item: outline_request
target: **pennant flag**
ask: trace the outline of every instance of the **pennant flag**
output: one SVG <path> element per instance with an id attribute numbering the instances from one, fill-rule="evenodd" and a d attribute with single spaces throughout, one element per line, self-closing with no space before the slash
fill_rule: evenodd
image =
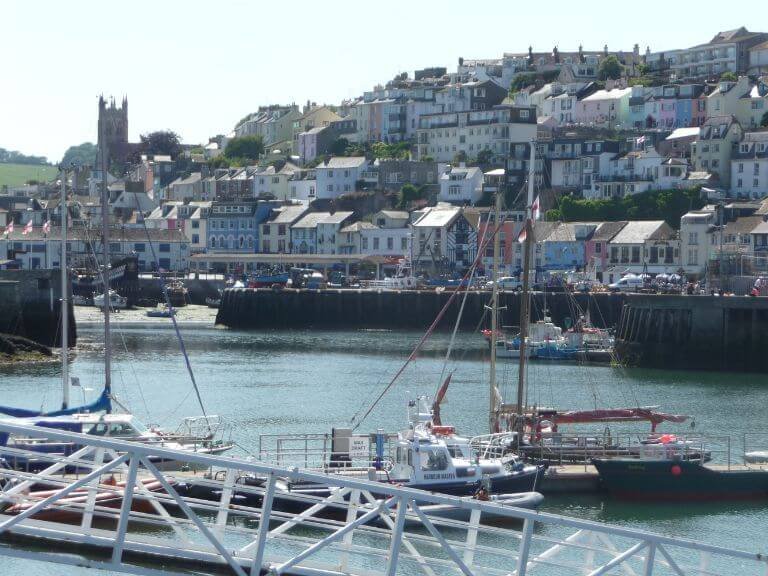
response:
<path id="1" fill-rule="evenodd" d="M 47 220 L 43 225 L 42 229 L 45 234 L 50 234 L 51 224 L 50 220 Z"/>
<path id="2" fill-rule="evenodd" d="M 540 217 L 540 209 L 539 196 L 537 196 L 534 201 L 532 205 L 532 217 L 534 221 L 539 219 Z"/>
<path id="3" fill-rule="evenodd" d="M 14 224 L 12 220 L 7 226 L 5 232 L 5 234 L 9 235 L 13 233 L 14 229 Z"/>
<path id="4" fill-rule="evenodd" d="M 28 221 L 24 228 L 22 232 L 23 235 L 27 235 L 31 233 L 33 230 L 33 223 L 31 219 L 30 221 Z"/>
<path id="5" fill-rule="evenodd" d="M 642 136 L 636 139 L 636 144 L 639 146 L 644 144 L 646 139 L 645 135 Z"/>
<path id="6" fill-rule="evenodd" d="M 524 243 L 526 241 L 527 235 L 527 229 L 525 228 L 523 228 L 518 238 L 518 242 L 520 243 Z"/>

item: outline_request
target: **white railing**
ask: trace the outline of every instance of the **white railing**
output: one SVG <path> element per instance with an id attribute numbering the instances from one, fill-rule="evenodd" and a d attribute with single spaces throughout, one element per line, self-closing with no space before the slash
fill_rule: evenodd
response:
<path id="1" fill-rule="evenodd" d="M 762 555 L 620 527 L 410 489 L 394 485 L 278 467 L 227 457 L 208 456 L 59 431 L 0 422 L 0 433 L 72 443 L 82 447 L 68 457 L 16 451 L 16 456 L 32 455 L 50 464 L 37 474 L 4 470 L 1 496 L 0 535 L 22 545 L 0 545 L 0 554 L 135 574 L 172 574 L 192 567 L 196 573 L 287 574 L 319 576 L 385 574 L 466 575 L 585 574 L 679 574 L 766 574 L 768 564 Z M 177 474 L 158 471 L 157 461 L 187 463 L 189 469 L 213 469 L 212 475 Z M 459 517 L 453 520 L 436 515 L 435 505 L 449 506 Z M 301 487 L 328 487 L 314 494 L 299 491 Z M 33 549 L 22 544 L 28 540 L 37 544 Z"/>

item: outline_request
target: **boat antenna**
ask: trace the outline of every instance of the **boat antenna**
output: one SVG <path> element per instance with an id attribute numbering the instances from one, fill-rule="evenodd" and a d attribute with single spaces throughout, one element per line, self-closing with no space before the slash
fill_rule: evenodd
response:
<path id="1" fill-rule="evenodd" d="M 536 142 L 534 138 L 530 143 L 530 152 L 528 172 L 528 182 L 526 208 L 526 217 L 524 231 L 524 261 L 520 313 L 520 355 L 518 369 L 518 381 L 516 411 L 517 411 L 516 428 L 518 435 L 518 443 L 522 440 L 524 429 L 527 356 L 527 343 L 530 315 L 530 274 L 532 250 L 535 243 L 533 219 L 533 210 L 535 178 L 535 154 Z"/>
<path id="2" fill-rule="evenodd" d="M 159 273 L 159 280 L 162 292 L 167 308 L 170 313 L 170 317 L 185 363 L 191 381 L 200 407 L 209 432 L 212 432 L 211 427 L 197 382 L 191 364 L 175 315 L 175 310 L 172 305 L 166 283 L 163 278 L 162 273 Z M 160 270 L 159 260 L 156 253 L 140 204 L 137 193 L 133 192 L 136 206 L 137 216 L 141 220 L 142 226 L 145 232 L 152 256 L 153 261 L 157 269 Z"/>
<path id="3" fill-rule="evenodd" d="M 103 308 L 104 318 L 104 338 L 105 354 L 104 358 L 105 380 L 105 393 L 111 397 L 111 337 L 110 314 L 110 254 L 109 231 L 109 197 L 107 172 L 108 160 L 108 150 L 106 144 L 105 123 L 101 122 L 99 138 L 101 142 L 100 150 L 101 158 L 102 184 L 101 210 L 102 220 L 102 231 L 103 239 L 102 243 L 104 264 L 102 275 L 102 281 L 104 289 L 104 304 Z"/>
<path id="4" fill-rule="evenodd" d="M 69 409 L 70 393 L 68 368 L 69 356 L 68 352 L 69 320 L 69 294 L 67 263 L 67 220 L 68 214 L 66 192 L 66 170 L 63 164 L 60 166 L 61 188 L 61 254 L 60 258 L 61 278 L 61 305 L 60 309 L 61 319 L 61 347 L 62 381 L 63 394 L 62 399 L 62 410 Z"/>
<path id="5" fill-rule="evenodd" d="M 493 238 L 493 265 L 491 278 L 492 282 L 491 317 L 489 384 L 489 434 L 496 433 L 497 423 L 497 399 L 500 395 L 497 386 L 497 348 L 498 326 L 498 298 L 499 294 L 498 283 L 500 276 L 498 272 L 499 265 L 500 243 L 501 209 L 502 197 L 501 188 L 496 193 L 495 201 L 494 220 L 496 231 Z"/>

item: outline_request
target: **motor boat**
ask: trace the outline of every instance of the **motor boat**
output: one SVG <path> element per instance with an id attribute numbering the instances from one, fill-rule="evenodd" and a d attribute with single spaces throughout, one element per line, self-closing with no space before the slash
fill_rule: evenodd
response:
<path id="1" fill-rule="evenodd" d="M 176 309 L 170 308 L 165 304 L 159 303 L 156 308 L 146 311 L 146 316 L 149 317 L 169 318 L 176 315 Z"/>
<path id="2" fill-rule="evenodd" d="M 109 290 L 109 305 L 110 309 L 126 309 L 128 306 L 127 298 L 123 297 L 113 290 Z M 93 297 L 94 306 L 104 309 L 105 305 L 105 298 L 104 294 L 99 294 Z"/>

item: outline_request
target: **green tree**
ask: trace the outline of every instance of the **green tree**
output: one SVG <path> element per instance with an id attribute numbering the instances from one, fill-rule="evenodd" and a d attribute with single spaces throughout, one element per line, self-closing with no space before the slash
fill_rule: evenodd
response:
<path id="1" fill-rule="evenodd" d="M 329 150 L 329 154 L 336 156 L 342 156 L 346 154 L 349 147 L 350 147 L 350 143 L 348 139 L 341 137 L 339 137 L 330 144 Z"/>
<path id="2" fill-rule="evenodd" d="M 230 167 L 230 161 L 223 155 L 219 155 L 209 160 L 208 164 L 211 169 L 228 168 Z"/>
<path id="3" fill-rule="evenodd" d="M 467 155 L 465 151 L 461 150 L 455 154 L 453 158 L 453 164 L 457 165 L 463 162 L 466 163 L 467 161 Z"/>
<path id="4" fill-rule="evenodd" d="M 738 81 L 738 77 L 735 73 L 730 71 L 725 71 L 727 72 L 722 73 L 720 77 L 720 81 L 736 82 Z"/>
<path id="5" fill-rule="evenodd" d="M 413 201 L 425 198 L 426 190 L 425 186 L 417 187 L 411 184 L 404 184 L 401 188 L 398 194 L 398 209 L 407 209 Z"/>
<path id="6" fill-rule="evenodd" d="M 97 155 L 97 146 L 89 141 L 76 146 L 71 146 L 67 149 L 62 158 L 61 163 L 65 168 L 73 164 L 77 166 L 94 166 Z"/>
<path id="7" fill-rule="evenodd" d="M 181 143 L 179 135 L 172 131 L 156 131 L 140 136 L 140 146 L 141 154 L 154 155 L 167 155 L 175 159 L 181 154 Z"/>
<path id="8" fill-rule="evenodd" d="M 768 112 L 766 112 L 762 117 L 760 125 L 762 126 L 760 127 L 768 127 Z"/>
<path id="9" fill-rule="evenodd" d="M 224 156 L 231 160 L 235 159 L 256 160 L 264 153 L 264 146 L 263 139 L 259 136 L 246 136 L 242 137 L 234 138 L 228 142 L 224 152 Z"/>
<path id="10" fill-rule="evenodd" d="M 490 164 L 493 156 L 493 152 L 489 149 L 484 149 L 478 152 L 476 160 L 478 165 L 482 166 L 486 166 Z"/>
<path id="11" fill-rule="evenodd" d="M 617 57 L 612 55 L 603 59 L 600 63 L 598 70 L 598 79 L 604 81 L 604 80 L 613 79 L 615 80 L 621 77 L 623 68 Z"/>

